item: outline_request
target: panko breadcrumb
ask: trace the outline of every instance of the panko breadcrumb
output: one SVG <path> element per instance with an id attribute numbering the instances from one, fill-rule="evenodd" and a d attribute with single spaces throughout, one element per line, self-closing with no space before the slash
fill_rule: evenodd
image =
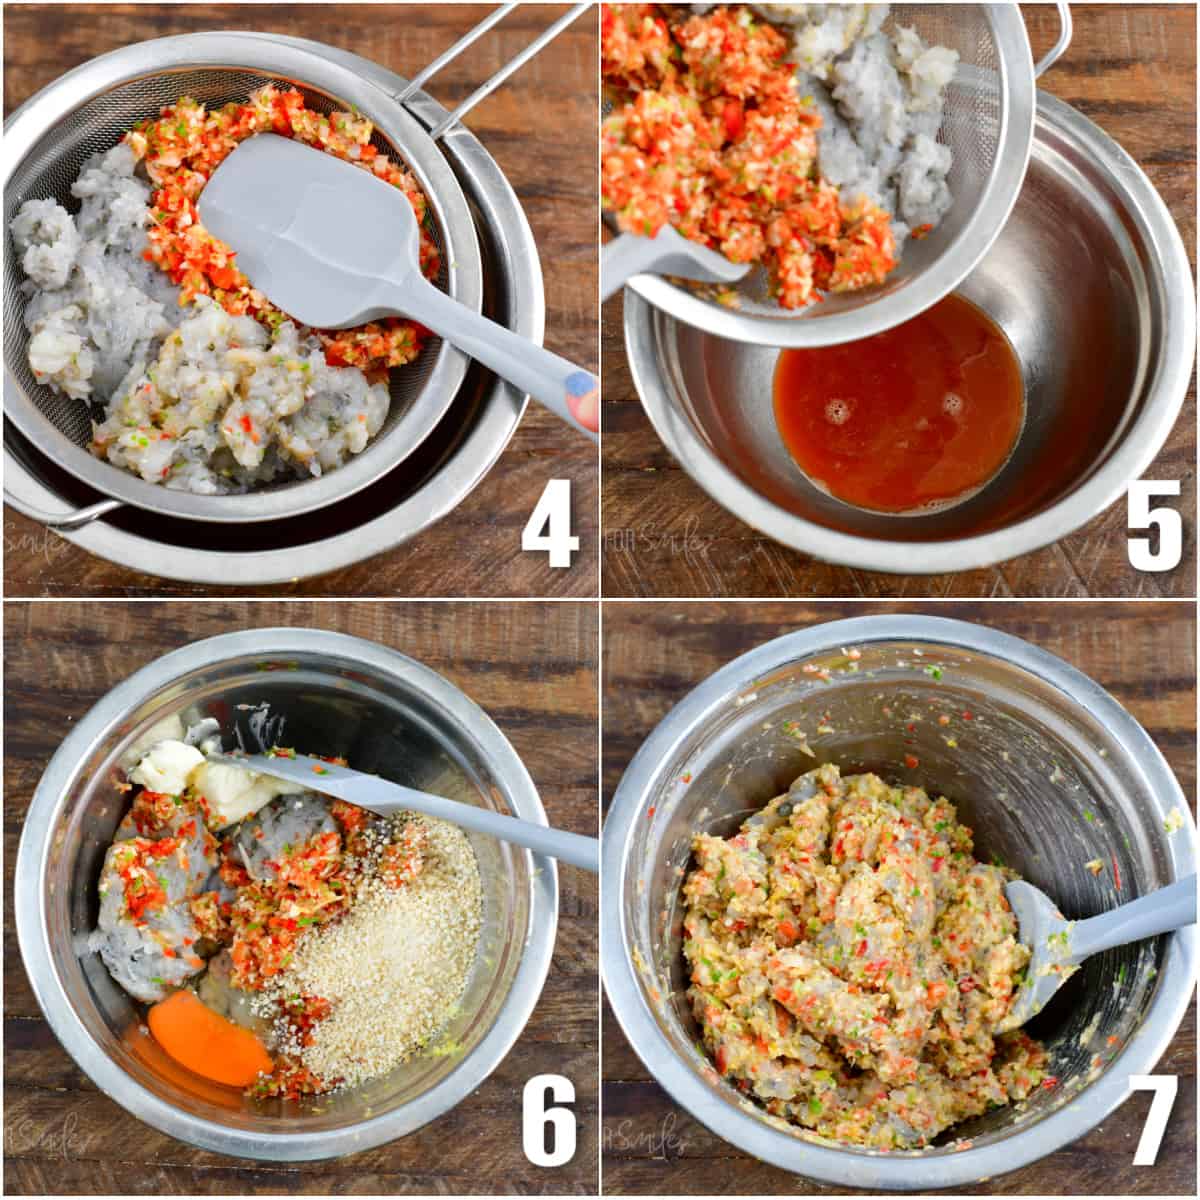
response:
<path id="1" fill-rule="evenodd" d="M 310 931 L 299 944 L 287 970 L 263 993 L 262 1012 L 278 1012 L 290 997 L 319 996 L 328 1010 L 299 1033 L 285 1018 L 275 1025 L 283 1054 L 311 1074 L 340 1088 L 350 1088 L 390 1071 L 428 1044 L 445 1025 L 462 997 L 475 962 L 482 922 L 482 894 L 478 864 L 466 835 L 454 825 L 432 818 L 407 814 L 402 837 L 420 839 L 420 872 L 390 872 L 387 858 L 363 884 L 350 911 L 339 922 Z"/>

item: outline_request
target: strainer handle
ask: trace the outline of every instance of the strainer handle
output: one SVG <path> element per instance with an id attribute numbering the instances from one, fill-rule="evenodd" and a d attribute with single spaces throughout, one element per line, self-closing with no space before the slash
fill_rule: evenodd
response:
<path id="1" fill-rule="evenodd" d="M 497 8 L 411 79 L 406 86 L 393 98 L 402 105 L 439 71 L 518 6 L 515 0 Z"/>
<path id="2" fill-rule="evenodd" d="M 6 488 L 4 494 L 5 502 L 22 514 L 52 529 L 59 531 L 70 531 L 78 529 L 114 510 L 124 506 L 122 500 L 108 499 L 80 509 L 69 510 L 65 513 L 54 513 L 17 500 Z"/>
<path id="3" fill-rule="evenodd" d="M 1060 20 L 1060 36 L 1054 45 L 1035 66 L 1034 71 L 1035 79 L 1041 77 L 1065 52 L 1071 43 L 1073 32 L 1073 20 L 1069 4 L 1064 0 L 1059 0 L 1056 4 Z"/>
<path id="4" fill-rule="evenodd" d="M 523 50 L 473 92 L 444 118 L 429 130 L 431 138 L 436 141 L 462 120 L 474 107 L 488 96 L 585 12 L 593 7 L 591 2 L 576 3 L 566 14 L 556 21 Z M 517 4 L 509 3 L 493 12 L 423 70 L 393 98 L 402 104 L 413 96 L 418 88 L 512 10 Z"/>

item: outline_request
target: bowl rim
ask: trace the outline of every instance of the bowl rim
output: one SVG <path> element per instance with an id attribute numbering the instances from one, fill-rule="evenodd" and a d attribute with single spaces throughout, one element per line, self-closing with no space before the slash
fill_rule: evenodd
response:
<path id="1" fill-rule="evenodd" d="M 1155 255 L 1169 309 L 1164 316 L 1162 346 L 1151 356 L 1150 373 L 1144 387 L 1150 400 L 1132 427 L 1145 431 L 1139 442 L 1127 438 L 1082 484 L 1043 511 L 1001 530 L 951 540 L 897 541 L 847 534 L 786 511 L 746 484 L 715 455 L 673 398 L 664 377 L 656 331 L 658 324 L 675 320 L 630 289 L 625 289 L 623 321 L 626 356 L 635 389 L 658 436 L 691 478 L 714 501 L 763 534 L 821 560 L 866 570 L 909 575 L 933 575 L 981 568 L 1046 547 L 1069 535 L 1106 509 L 1153 463 L 1171 432 L 1184 403 L 1195 363 L 1196 311 L 1191 265 L 1182 238 L 1164 201 L 1138 164 L 1102 129 L 1065 102 L 1039 90 L 1034 136 L 1035 156 L 1043 125 L 1057 136 L 1072 140 L 1105 168 L 1110 185 L 1126 202 L 1128 214 Z"/>
<path id="2" fill-rule="evenodd" d="M 675 1052 L 646 1003 L 631 961 L 631 934 L 625 919 L 624 882 L 629 871 L 632 836 L 644 799 L 694 728 L 752 683 L 779 665 L 843 646 L 892 641 L 932 643 L 1002 658 L 1056 688 L 1108 729 L 1129 748 L 1153 795 L 1184 813 L 1184 829 L 1166 842 L 1166 855 L 1174 880 L 1196 869 L 1197 834 L 1188 803 L 1166 760 L 1138 721 L 1100 685 L 1056 655 L 1018 637 L 966 621 L 912 614 L 887 614 L 820 623 L 777 637 L 739 656 L 703 680 L 669 711 L 636 752 L 617 788 L 602 833 L 602 913 L 601 962 L 605 991 L 624 1035 L 645 1066 L 678 1104 L 721 1138 L 764 1161 L 794 1173 L 835 1184 L 869 1190 L 919 1190 L 969 1184 L 1019 1168 L 1062 1147 L 1091 1130 L 1132 1094 L 1128 1077 L 1152 1072 L 1191 1004 L 1198 936 L 1194 925 L 1168 935 L 1167 949 L 1145 1020 L 1103 1075 L 1079 1091 L 1089 1102 L 1068 1104 L 1026 1129 L 988 1146 L 903 1154 L 870 1153 L 819 1145 L 773 1128 L 764 1121 L 722 1100 Z"/>
<path id="3" fill-rule="evenodd" d="M 449 1110 L 479 1086 L 501 1062 L 521 1034 L 539 998 L 550 966 L 558 919 L 558 881 L 556 860 L 526 850 L 529 876 L 529 918 L 517 971 L 496 1020 L 477 1046 L 441 1081 L 409 1103 L 334 1131 L 269 1134 L 236 1129 L 182 1112 L 135 1082 L 97 1046 L 69 1002 L 54 967 L 41 910 L 45 857 L 66 790 L 91 747 L 140 701 L 192 670 L 238 658 L 306 652 L 348 658 L 416 687 L 468 730 L 506 786 L 515 814 L 543 825 L 548 823 L 536 786 L 513 746 L 484 710 L 445 677 L 401 652 L 355 636 L 311 628 L 271 627 L 243 630 L 191 642 L 152 661 L 109 690 L 76 724 L 59 746 L 42 775 L 26 813 L 14 873 L 14 905 L 19 947 L 31 988 L 56 1037 L 78 1065 L 101 1090 L 140 1120 L 182 1141 L 228 1155 L 279 1162 L 295 1162 L 342 1156 L 377 1146 L 410 1133 Z"/>

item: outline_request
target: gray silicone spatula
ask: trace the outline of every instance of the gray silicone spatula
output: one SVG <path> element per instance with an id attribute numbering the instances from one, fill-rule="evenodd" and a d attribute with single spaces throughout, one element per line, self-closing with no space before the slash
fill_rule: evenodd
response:
<path id="1" fill-rule="evenodd" d="M 599 839 L 555 829 L 401 785 L 367 773 L 306 756 L 211 754 L 208 761 L 219 762 L 301 784 L 310 790 L 329 795 L 385 816 L 402 811 L 415 811 L 444 820 L 473 831 L 498 838 L 598 874 L 599 866 Z"/>
<path id="2" fill-rule="evenodd" d="M 203 227 L 237 253 L 237 266 L 273 303 L 305 325 L 323 329 L 344 329 L 395 314 L 412 318 L 509 381 L 590 438 L 596 440 L 598 383 L 590 373 L 461 305 L 425 279 L 419 267 L 419 229 L 413 209 L 400 190 L 356 166 L 294 140 L 263 133 L 242 143 L 222 162 L 200 194 L 199 211 Z"/>
<path id="3" fill-rule="evenodd" d="M 653 238 L 624 233 L 606 244 L 601 251 L 601 299 L 606 300 L 623 286 L 633 276 L 647 273 L 673 276 L 702 282 L 731 284 L 740 281 L 750 270 L 750 264 L 737 264 L 717 252 L 685 238 L 670 226 L 664 226 Z"/>
<path id="4" fill-rule="evenodd" d="M 996 1029 L 1000 1032 L 1018 1028 L 1039 1012 L 1080 963 L 1096 953 L 1174 930 L 1197 921 L 1197 880 L 1194 874 L 1097 916 L 1078 921 L 1065 920 L 1051 899 L 1028 882 L 1016 881 L 1006 883 L 1005 892 L 1019 925 L 1018 939 L 1032 949 L 1032 957 L 1007 1015 Z"/>

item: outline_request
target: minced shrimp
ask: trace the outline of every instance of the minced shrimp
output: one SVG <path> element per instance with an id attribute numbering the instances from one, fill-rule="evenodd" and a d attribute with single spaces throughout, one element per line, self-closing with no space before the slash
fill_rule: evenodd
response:
<path id="1" fill-rule="evenodd" d="M 801 777 L 727 839 L 701 834 L 694 838 L 695 865 L 685 881 L 684 953 L 691 973 L 688 997 L 717 1070 L 772 1115 L 834 1141 L 885 1149 L 922 1146 L 961 1120 L 1026 1097 L 1046 1078 L 1044 1048 L 1021 1032 L 997 1034 L 1030 956 L 1002 890 L 1012 871 L 975 862 L 970 830 L 957 821 L 954 806 L 913 787 L 890 787 L 875 775 L 841 776 L 837 766 L 825 765 Z"/>

